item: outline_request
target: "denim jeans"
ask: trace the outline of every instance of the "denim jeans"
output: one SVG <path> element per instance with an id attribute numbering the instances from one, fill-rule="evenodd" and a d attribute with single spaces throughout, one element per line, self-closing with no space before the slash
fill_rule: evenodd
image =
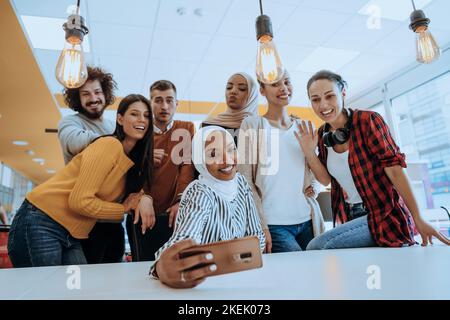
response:
<path id="1" fill-rule="evenodd" d="M 25 200 L 17 212 L 12 223 L 9 235 L 8 246 L 8 252 L 12 263 L 14 267 L 28 267 L 49 266 L 86 264 L 86 260 L 79 241 L 71 236 L 67 230 L 29 202 Z"/>
<path id="2" fill-rule="evenodd" d="M 268 225 L 272 240 L 272 253 L 290 252 L 306 250 L 307 245 L 314 238 L 312 224 L 311 220 L 310 220 L 301 224 L 293 225 Z"/>
<path id="3" fill-rule="evenodd" d="M 367 215 L 364 215 L 341 225 L 313 239 L 307 247 L 307 250 L 339 249 L 348 248 L 375 247 L 376 243 L 373 239 L 368 226 Z"/>

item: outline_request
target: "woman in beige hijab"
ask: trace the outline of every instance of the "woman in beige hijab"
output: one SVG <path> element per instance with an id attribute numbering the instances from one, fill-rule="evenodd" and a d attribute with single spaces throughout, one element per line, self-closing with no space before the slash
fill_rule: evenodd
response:
<path id="1" fill-rule="evenodd" d="M 246 117 L 257 114 L 258 110 L 258 92 L 256 83 L 250 75 L 242 72 L 239 72 L 232 75 L 227 82 L 225 94 L 227 107 L 226 111 L 217 115 L 213 115 L 215 107 L 211 112 L 207 119 L 202 123 L 202 127 L 213 125 L 219 126 L 225 129 L 232 134 L 237 145 L 238 131 L 242 122 Z"/>

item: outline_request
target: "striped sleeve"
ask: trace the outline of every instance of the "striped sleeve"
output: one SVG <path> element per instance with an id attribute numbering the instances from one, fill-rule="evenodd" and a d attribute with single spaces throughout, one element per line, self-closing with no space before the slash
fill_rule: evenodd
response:
<path id="1" fill-rule="evenodd" d="M 192 239 L 199 243 L 203 242 L 205 224 L 212 211 L 212 201 L 205 187 L 198 183 L 193 183 L 188 187 L 181 200 L 174 231 L 171 237 L 155 254 L 155 261 L 158 261 L 161 255 L 167 248 L 180 241 L 187 239 Z"/>
<path id="2" fill-rule="evenodd" d="M 247 214 L 247 220 L 245 236 L 258 236 L 260 243 L 261 252 L 265 250 L 265 236 L 262 227 L 261 221 L 258 214 L 255 204 L 251 189 L 245 178 L 242 176 L 239 177 L 244 185 L 244 190 L 246 190 L 245 195 L 245 206 Z"/>

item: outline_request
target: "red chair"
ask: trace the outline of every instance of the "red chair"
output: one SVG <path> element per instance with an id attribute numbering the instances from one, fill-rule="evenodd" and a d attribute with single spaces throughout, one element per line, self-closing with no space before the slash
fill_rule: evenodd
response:
<path id="1" fill-rule="evenodd" d="M 5 268 L 11 268 L 13 267 L 8 255 L 7 245 L 8 243 L 8 238 L 10 227 L 9 225 L 0 225 L 0 269 Z"/>

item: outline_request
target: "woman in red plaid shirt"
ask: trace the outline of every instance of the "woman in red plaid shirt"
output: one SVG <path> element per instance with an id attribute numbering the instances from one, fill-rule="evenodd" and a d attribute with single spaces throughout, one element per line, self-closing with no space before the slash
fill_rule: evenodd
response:
<path id="1" fill-rule="evenodd" d="M 332 184 L 331 194 L 334 219 L 335 228 L 312 240 L 306 250 L 331 249 L 382 246 L 380 247 L 398 247 L 417 244 L 414 239 L 415 229 L 421 234 L 423 247 L 431 243 L 434 236 L 449 246 L 450 241 L 425 221 L 421 216 L 408 179 L 403 170 L 406 166 L 405 155 L 401 153 L 382 117 L 375 112 L 346 109 L 344 103 L 346 92 L 346 82 L 337 74 L 327 71 L 320 71 L 309 80 L 307 88 L 313 110 L 325 123 L 318 131 L 314 131 L 311 122 L 299 124 L 299 132 L 296 136 L 306 156 L 307 161 L 318 181 L 325 185 Z M 319 156 L 315 151 L 318 145 Z"/>

